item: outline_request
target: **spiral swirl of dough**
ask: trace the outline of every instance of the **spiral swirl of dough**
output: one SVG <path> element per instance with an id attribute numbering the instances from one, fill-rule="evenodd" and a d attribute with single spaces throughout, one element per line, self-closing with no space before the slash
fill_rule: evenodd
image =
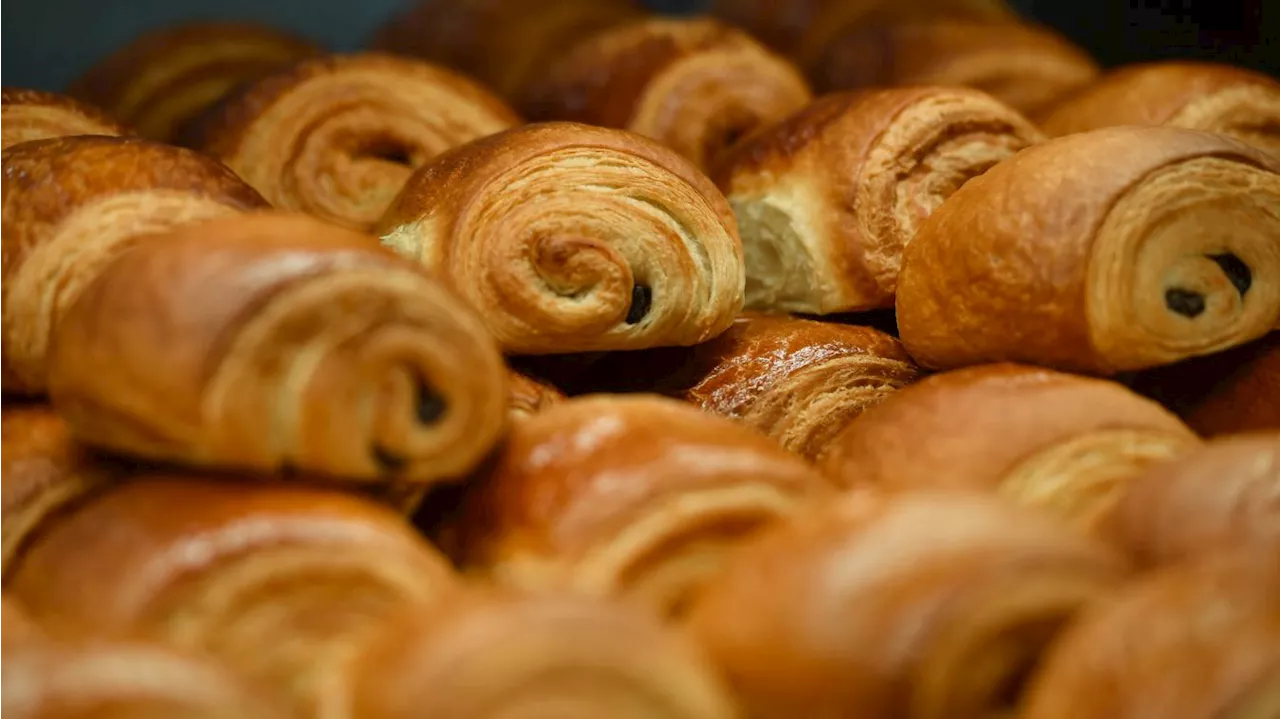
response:
<path id="1" fill-rule="evenodd" d="M 726 330 L 742 306 L 744 279 L 742 249 L 732 214 L 722 194 L 685 159 L 652 141 L 625 132 L 569 123 L 546 123 L 500 133 L 451 152 L 417 172 L 380 223 L 378 232 L 387 246 L 445 274 L 482 315 L 506 351 L 520 355 L 697 344 Z"/>
<path id="2" fill-rule="evenodd" d="M 459 74 L 423 62 L 385 55 L 363 54 L 312 59 L 264 79 L 228 100 L 203 128 L 201 146 L 224 162 L 280 209 L 302 211 L 343 226 L 365 230 L 380 216 L 416 168 L 444 150 L 516 125 L 520 120 L 501 100 L 475 82 Z"/>

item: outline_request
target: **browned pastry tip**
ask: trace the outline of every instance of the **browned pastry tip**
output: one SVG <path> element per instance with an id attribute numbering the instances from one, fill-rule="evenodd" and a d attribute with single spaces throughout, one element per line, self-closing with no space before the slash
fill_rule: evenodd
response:
<path id="1" fill-rule="evenodd" d="M 512 101 L 516 101 L 532 79 L 575 42 L 598 31 L 642 17 L 643 11 L 635 0 L 420 0 L 403 13 L 393 16 L 379 31 L 373 41 L 374 48 L 404 55 L 419 57 L 459 69 L 478 78 Z"/>
<path id="2" fill-rule="evenodd" d="M 3 711 L 9 719 L 280 719 L 291 716 L 269 692 L 256 688 L 209 658 L 158 645 L 135 641 L 82 640 L 74 642 L 5 649 Z"/>
<path id="3" fill-rule="evenodd" d="M 88 104 L 58 94 L 34 90 L 4 87 L 0 95 L 0 122 L 2 126 L 0 150 L 25 142 L 66 136 L 89 135 L 119 136 L 132 133 L 101 110 Z"/>
<path id="4" fill-rule="evenodd" d="M 1118 595 L 1087 610 L 1051 649 L 1032 683 L 1022 715 L 1028 719 L 1078 719 L 1082 717 L 1176 717 L 1180 719 L 1265 719 L 1280 715 L 1280 556 L 1273 552 L 1220 554 L 1199 562 L 1154 573 L 1131 584 Z"/>
<path id="5" fill-rule="evenodd" d="M 1105 526 L 1109 534 L 1143 566 L 1160 566 L 1250 545 L 1280 558 L 1280 431 L 1228 436 L 1210 443 L 1175 460 L 1154 467 L 1130 481 L 1118 503 L 1107 518 Z"/>
<path id="6" fill-rule="evenodd" d="M 471 309 L 421 268 L 380 247 L 374 238 L 300 215 L 256 213 L 193 225 L 145 241 L 101 272 L 63 319 L 49 357 L 50 395 L 78 438 L 92 445 L 130 455 L 191 465 L 287 473 L 297 470 L 343 479 L 420 485 L 463 477 L 499 438 L 506 420 L 506 371 L 495 343 Z"/>
<path id="7" fill-rule="evenodd" d="M 1087 373 L 1110 374 L 1167 364 L 1190 357 L 1215 353 L 1265 335 L 1280 322 L 1280 159 L 1226 136 L 1168 127 L 1117 127 L 1066 136 L 1026 149 L 964 185 L 924 221 L 904 252 L 896 305 L 901 340 L 914 358 L 925 367 L 943 369 L 1001 360 L 1020 361 Z"/>
<path id="8" fill-rule="evenodd" d="M 1214 63 L 1179 61 L 1166 61 L 1132 65 L 1111 71 L 1095 82 L 1048 109 L 1041 125 L 1050 135 L 1062 135 L 1117 125 L 1164 125 L 1216 132 L 1232 136 L 1275 154 L 1280 153 L 1280 82 L 1258 72 Z"/>
<path id="9" fill-rule="evenodd" d="M 1022 682 L 1048 644 L 1083 606 L 1111 593 L 1125 577 L 1126 567 L 1117 553 L 1034 512 L 976 494 L 922 493 L 884 495 L 868 491 L 851 493 L 763 533 L 733 554 L 726 569 L 709 583 L 690 610 L 688 626 L 736 690 L 747 716 L 763 719 L 803 716 L 913 717 L 919 719 L 963 719 L 1006 715 L 1016 705 Z"/>
<path id="10" fill-rule="evenodd" d="M 98 64 L 70 87 L 69 94 L 102 107 L 147 138 L 170 142 L 179 138 L 200 115 L 236 89 L 302 59 L 321 54 L 322 50 L 308 41 L 274 29 L 253 24 L 204 22 L 162 28 L 143 34 Z"/>
<path id="11" fill-rule="evenodd" d="M 654 141 L 632 133 L 565 122 L 529 125 L 486 137 L 446 153 L 416 171 L 376 228 L 385 245 L 444 275 L 477 308 L 505 350 L 512 354 L 551 354 L 697 344 L 725 331 L 741 308 L 743 287 L 742 249 L 732 212 L 720 192 L 688 160 Z"/>
<path id="12" fill-rule="evenodd" d="M 326 688 L 328 673 L 384 619 L 402 605 L 428 602 L 453 588 L 456 580 L 446 561 L 391 510 L 342 492 L 155 476 L 115 487 L 57 521 L 28 551 L 8 588 L 38 617 L 69 633 L 148 638 L 188 650 L 207 652 L 248 677 L 292 696 L 300 706 L 310 706 Z"/>
<path id="13" fill-rule="evenodd" d="M 559 594 L 520 596 L 476 589 L 401 614 L 351 664 L 340 680 L 340 715 L 376 719 L 407 719 L 428 716 L 438 719 L 465 719 L 481 715 L 542 716 L 551 707 L 557 717 L 649 717 L 653 719 L 729 719 L 737 715 L 716 674 L 689 640 L 643 611 L 596 599 Z"/>
<path id="14" fill-rule="evenodd" d="M 702 582 L 719 567 L 726 552 L 748 535 L 830 489 L 821 475 L 759 433 L 674 400 L 642 395 L 598 396 L 567 400 L 515 426 L 496 459 L 472 479 L 442 541 L 462 565 L 506 585 L 530 589 L 569 588 L 589 594 L 632 597 L 668 613 L 678 613 Z"/>
<path id="15" fill-rule="evenodd" d="M 530 376 L 511 370 L 508 374 L 509 386 L 508 411 L 513 419 L 532 416 L 565 399 L 565 395 L 560 390 L 548 383 Z"/>
<path id="16" fill-rule="evenodd" d="M 892 307 L 903 250 L 927 216 L 967 181 L 1044 137 L 1026 118 L 986 94 L 965 88 L 918 87 L 830 94 L 790 118 L 745 140 L 726 156 L 713 174 L 734 209 L 744 246 L 747 270 L 746 305 L 752 308 L 824 314 Z"/>
<path id="17" fill-rule="evenodd" d="M 1025 366 L 999 363 L 933 375 L 902 389 L 861 415 L 831 441 L 824 469 L 841 486 L 868 485 L 891 491 L 942 489 L 991 492 L 1022 504 L 1044 508 L 1092 530 L 1123 495 L 1128 484 L 1148 468 L 1197 448 L 1200 440 L 1171 413 L 1119 384 Z"/>
<path id="18" fill-rule="evenodd" d="M 997 22 L 936 18 L 901 19 L 890 17 L 853 24 L 826 44 L 810 72 L 816 88 L 823 91 L 867 87 L 919 85 L 964 86 L 980 89 L 1021 112 L 1032 115 L 1095 80 L 1099 72 L 1098 64 L 1082 49 L 1047 28 L 1013 21 Z"/>
<path id="19" fill-rule="evenodd" d="M 370 53 L 309 59 L 265 77 L 228 100 L 204 122 L 200 147 L 232 168 L 279 209 L 305 212 L 334 223 L 356 229 L 367 229 L 379 218 L 416 168 L 443 151 L 518 124 L 520 120 L 503 101 L 472 80 L 454 72 L 412 59 Z"/>
<path id="20" fill-rule="evenodd" d="M 803 108 L 812 98 L 805 80 L 789 61 L 771 52 L 743 32 L 710 18 L 654 18 L 613 27 L 590 35 L 561 54 L 530 82 L 522 94 L 521 107 L 532 120 L 567 120 L 627 129 L 658 140 L 705 168 L 742 137 L 759 128 L 772 124 Z"/>
<path id="21" fill-rule="evenodd" d="M 67 137 L 25 143 L 3 151 L 3 390 L 6 395 L 39 395 L 45 391 L 47 345 L 59 321 L 86 286 L 105 266 L 141 236 L 199 220 L 235 214 L 266 205 L 260 196 L 220 163 L 190 150 L 137 139 L 105 137 Z"/>

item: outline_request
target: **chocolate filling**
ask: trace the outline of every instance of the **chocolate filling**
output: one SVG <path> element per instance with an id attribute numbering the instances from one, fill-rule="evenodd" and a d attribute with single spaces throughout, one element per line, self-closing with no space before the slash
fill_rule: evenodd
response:
<path id="1" fill-rule="evenodd" d="M 1179 288 L 1172 288 L 1165 291 L 1165 301 L 1169 309 L 1188 318 L 1193 318 L 1201 314 L 1204 310 L 1206 305 L 1204 296 L 1200 293 Z"/>
<path id="2" fill-rule="evenodd" d="M 420 379 L 417 386 L 416 416 L 419 422 L 425 425 L 432 424 L 442 419 L 448 408 L 447 401 L 424 381 Z"/>
<path id="3" fill-rule="evenodd" d="M 1207 256 L 1220 267 L 1227 278 L 1237 290 L 1242 297 L 1248 292 L 1252 283 L 1252 274 L 1250 268 L 1232 252 Z"/>
<path id="4" fill-rule="evenodd" d="M 626 324 L 635 324 L 641 321 L 648 313 L 650 309 L 652 301 L 652 291 L 649 287 L 637 284 L 633 286 L 631 304 L 626 319 Z"/>
<path id="5" fill-rule="evenodd" d="M 414 165 L 411 149 L 397 142 L 389 140 L 376 140 L 361 149 L 359 155 L 365 157 L 410 167 Z"/>

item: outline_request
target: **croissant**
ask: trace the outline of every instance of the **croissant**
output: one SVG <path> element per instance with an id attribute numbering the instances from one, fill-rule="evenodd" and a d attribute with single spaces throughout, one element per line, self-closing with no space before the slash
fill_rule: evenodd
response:
<path id="1" fill-rule="evenodd" d="M 1143 566 L 1159 566 L 1251 544 L 1280 558 L 1280 469 L 1280 433 L 1270 432 L 1235 436 L 1218 440 L 1173 462 L 1163 464 L 1130 481 L 1123 496 L 1107 519 L 1108 532 Z"/>
<path id="2" fill-rule="evenodd" d="M 199 224 L 147 241 L 103 271 L 63 319 L 49 359 L 50 396 L 77 436 L 93 446 L 157 460 L 274 472 L 298 470 L 358 480 L 388 480 L 414 485 L 463 476 L 499 438 L 505 420 L 506 372 L 500 354 L 476 316 L 448 290 L 413 265 L 380 248 L 373 238 L 302 216 L 261 213 Z"/>
<path id="3" fill-rule="evenodd" d="M 244 23 L 194 23 L 156 30 L 139 37 L 96 65 L 70 87 L 71 95 L 103 108 L 147 138 L 169 142 L 180 139 L 203 114 L 235 89 L 302 59 L 318 55 L 323 51 L 312 43 L 271 28 Z"/>
<path id="4" fill-rule="evenodd" d="M 304 212 L 354 229 L 366 229 L 378 219 L 416 168 L 440 152 L 517 124 L 520 119 L 498 98 L 472 80 L 447 70 L 409 59 L 373 54 L 314 58 L 267 77 L 230 99 L 203 124 L 201 147 L 234 170 L 278 208 Z"/>
<path id="5" fill-rule="evenodd" d="M 921 18 L 905 20 L 886 19 L 852 25 L 825 44 L 810 73 L 816 87 L 825 91 L 866 87 L 922 85 L 965 86 L 981 90 L 1021 112 L 1032 116 L 1097 79 L 1099 67 L 1085 51 L 1049 29 L 1017 22 L 996 22 L 941 18 Z"/>
<path id="6" fill-rule="evenodd" d="M 447 276 L 483 317 L 506 351 L 516 354 L 539 354 L 697 344 L 725 331 L 742 306 L 743 254 L 731 210 L 715 186 L 675 152 L 634 134 L 570 123 L 549 123 L 518 128 L 484 138 L 445 154 L 416 171 L 376 229 L 387 246 Z"/>
<path id="7" fill-rule="evenodd" d="M 70 137 L 26 143 L 3 151 L 3 167 L 3 388 L 5 395 L 38 395 L 45 391 L 47 346 L 54 329 L 90 280 L 140 236 L 203 219 L 234 214 L 266 205 L 262 198 L 222 165 L 196 152 L 142 140 L 105 137 Z"/>
<path id="8" fill-rule="evenodd" d="M 1115 383 L 1025 366 L 994 364 L 936 374 L 898 391 L 885 402 L 866 411 L 832 440 L 823 469 L 841 486 L 869 485 L 893 491 L 933 488 L 997 493 L 1020 503 L 1048 509 L 1093 530 L 1132 480 L 1154 464 L 1179 456 L 1197 447 L 1200 440 L 1169 411 Z"/>
<path id="9" fill-rule="evenodd" d="M 74 135 L 94 135 L 117 136 L 131 134 L 126 129 L 99 109 L 65 96 L 41 91 L 5 87 L 0 94 L 0 116 L 2 120 L 2 150 L 24 142 Z"/>
<path id="10" fill-rule="evenodd" d="M 336 665 L 398 607 L 427 602 L 451 590 L 456 580 L 445 560 L 391 510 L 344 493 L 310 489 L 155 476 L 119 485 L 52 523 L 26 552 L 8 587 L 39 619 L 58 624 L 66 633 L 137 637 L 163 642 L 185 650 L 208 652 L 247 677 L 288 694 L 300 707 L 313 707 Z"/>
<path id="11" fill-rule="evenodd" d="M 576 43 L 555 58 L 545 71 L 534 77 L 522 94 L 521 107 L 531 119 L 566 120 L 627 129 L 658 140 L 705 168 L 737 140 L 757 128 L 775 123 L 806 106 L 812 96 L 800 72 L 787 60 L 771 52 L 744 33 L 710 18 L 651 18 L 600 31 Z"/>
<path id="12" fill-rule="evenodd" d="M 1033 682 L 1023 716 L 1029 719 L 1078 719 L 1082 717 L 1177 717 L 1181 719 L 1208 719 L 1222 717 L 1275 717 L 1280 710 L 1280 569 L 1274 556 L 1243 555 L 1216 556 L 1207 561 L 1158 573 L 1127 587 L 1121 594 L 1086 611 L 1053 648 Z"/>
<path id="13" fill-rule="evenodd" d="M 967 183 L 926 220 L 904 252 L 896 302 L 900 336 L 909 353 L 923 366 L 942 369 L 1000 360 L 1024 361 L 1075 371 L 1106 374 L 1166 364 L 1191 356 L 1210 354 L 1261 336 L 1280 324 L 1280 184 L 1280 160 L 1227 137 L 1167 127 L 1120 127 L 1063 137 L 1028 149 Z"/>
<path id="14" fill-rule="evenodd" d="M 756 134 L 730 152 L 713 176 L 733 207 L 744 246 L 747 267 L 746 300 L 747 307 L 825 314 L 892 306 L 902 250 L 923 220 L 966 181 L 1043 137 L 1032 124 L 1016 112 L 978 91 L 938 87 L 893 89 L 828 95 L 771 129 Z"/>
<path id="15" fill-rule="evenodd" d="M 532 597 L 508 596 L 494 591 L 472 590 L 396 618 L 353 662 L 341 681 L 341 707 L 332 714 L 373 719 L 468 719 L 479 716 L 563 716 L 604 717 L 641 716 L 657 719 L 730 719 L 737 716 L 716 675 L 688 640 L 644 613 L 597 600 L 555 594 Z"/>
<path id="16" fill-rule="evenodd" d="M 977 495 L 914 493 L 891 497 L 857 491 L 763 533 L 735 553 L 725 570 L 710 582 L 689 611 L 688 626 L 735 689 L 748 716 L 758 719 L 805 716 L 964 718 L 1003 715 L 1017 700 L 1021 683 L 1047 645 L 1081 607 L 1113 592 L 1126 573 L 1122 559 L 1108 548 L 1032 512 Z"/>
<path id="17" fill-rule="evenodd" d="M 728 549 L 768 522 L 796 511 L 808 499 L 822 495 L 829 486 L 817 472 L 758 433 L 679 402 L 652 396 L 598 396 L 565 401 L 515 426 L 496 459 L 469 483 L 456 513 L 442 534 L 442 545 L 466 568 L 509 586 L 528 588 L 566 587 L 594 595 L 616 595 L 632 598 L 674 615 L 721 562 Z"/>
<path id="18" fill-rule="evenodd" d="M 82 641 L 72 643 L 13 649 L 6 647 L 3 668 L 3 711 L 8 719 L 84 719 L 162 717 L 179 717 L 183 719 L 283 719 L 289 715 L 274 697 L 242 680 L 208 658 L 138 641 Z"/>
<path id="19" fill-rule="evenodd" d="M 550 384 L 518 372 L 510 371 L 508 375 L 509 385 L 508 412 L 513 419 L 531 416 L 565 399 L 564 394 Z"/>
<path id="20" fill-rule="evenodd" d="M 598 31 L 643 17 L 643 11 L 635 0 L 419 0 L 406 11 L 395 16 L 379 30 L 373 42 L 374 47 L 398 54 L 419 57 L 459 69 L 479 79 L 512 101 L 517 100 L 524 88 L 560 54 L 574 43 Z"/>
<path id="21" fill-rule="evenodd" d="M 1052 108 L 1042 122 L 1044 129 L 1052 135 L 1062 135 L 1117 125 L 1167 125 L 1227 134 L 1273 153 L 1280 153 L 1280 82 L 1265 75 L 1245 69 L 1211 63 L 1166 61 L 1128 66 L 1114 71 Z"/>
<path id="22" fill-rule="evenodd" d="M 4 595 L 0 600 L 0 609 L 2 613 L 0 620 L 3 627 L 2 638 L 4 651 L 8 652 L 18 648 L 42 644 L 47 640 L 42 628 L 37 625 L 17 603 L 10 599 L 9 595 Z M 9 690 L 7 683 L 4 692 L 0 692 L 0 697 Z"/>

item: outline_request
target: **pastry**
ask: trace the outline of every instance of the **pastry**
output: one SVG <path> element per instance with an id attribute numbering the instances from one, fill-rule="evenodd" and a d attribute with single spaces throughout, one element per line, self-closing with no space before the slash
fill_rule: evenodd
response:
<path id="1" fill-rule="evenodd" d="M 71 137 L 24 143 L 3 152 L 3 390 L 6 395 L 39 395 L 45 390 L 47 347 L 56 325 L 90 280 L 140 236 L 208 218 L 230 215 L 266 206 L 261 197 L 221 164 L 192 151 L 137 139 L 102 137 Z"/>
<path id="2" fill-rule="evenodd" d="M 508 412 L 513 419 L 532 416 L 561 401 L 566 397 L 559 390 L 547 383 L 516 371 L 509 371 L 508 376 L 509 393 L 508 402 Z"/>
<path id="3" fill-rule="evenodd" d="M 730 207 L 709 180 L 673 151 L 634 134 L 571 123 L 545 123 L 492 135 L 440 156 L 416 172 L 376 228 L 385 245 L 446 276 L 479 311 L 506 351 L 513 354 L 540 354 L 698 344 L 726 330 L 742 306 L 743 276 L 742 248 Z"/>
<path id="4" fill-rule="evenodd" d="M 1212 442 L 1174 462 L 1163 463 L 1129 482 L 1123 497 L 1107 519 L 1109 534 L 1143 566 L 1156 566 L 1251 545 L 1280 558 L 1280 454 L 1280 431 L 1232 436 Z"/>
<path id="5" fill-rule="evenodd" d="M 1225 136 L 1167 127 L 1120 127 L 1067 136 L 1028 149 L 967 183 L 925 220 L 904 253 L 896 306 L 901 339 L 912 356 L 925 367 L 943 369 L 1000 360 L 1023 361 L 1079 372 L 1106 374 L 1167 364 L 1192 356 L 1214 353 L 1259 337 L 1280 324 L 1280 160 Z"/>
<path id="6" fill-rule="evenodd" d="M 205 22 L 162 28 L 140 36 L 92 68 L 69 89 L 70 94 L 103 108 L 147 138 L 168 142 L 178 140 L 202 114 L 234 90 L 300 60 L 321 54 L 321 49 L 307 41 L 274 29 L 251 24 Z"/>
<path id="7" fill-rule="evenodd" d="M 821 314 L 892 307 L 902 250 L 923 220 L 963 184 L 1019 150 L 1044 138 L 1024 117 L 981 92 L 960 88 L 928 87 L 840 93 L 825 96 L 791 118 L 746 140 L 731 152 L 713 174 L 736 214 L 747 263 L 746 303 L 748 307 Z"/>
<path id="8" fill-rule="evenodd" d="M 678 401 L 654 397 L 600 395 L 566 401 L 516 425 L 496 458 L 469 482 L 458 510 L 443 533 L 442 544 L 464 568 L 507 585 L 527 589 L 570 588 L 587 594 L 630 597 L 670 614 L 677 614 L 703 581 L 719 567 L 727 550 L 767 523 L 797 511 L 805 501 L 821 495 L 829 488 L 822 476 L 763 436 L 724 419 L 712 417 Z"/>
<path id="9" fill-rule="evenodd" d="M 341 706 L 332 714 L 370 719 L 470 719 L 481 716 L 647 717 L 653 719 L 731 719 L 737 716 L 720 683 L 704 659 L 686 639 L 643 612 L 594 599 L 555 594 L 523 597 L 476 589 L 400 615 L 352 663 L 340 682 Z"/>
<path id="10" fill-rule="evenodd" d="M 145 241 L 101 272 L 63 319 L 49 357 L 50 395 L 78 438 L 94 446 L 134 456 L 192 465 L 286 473 L 297 470 L 348 479 L 421 485 L 464 476 L 500 437 L 506 415 L 506 371 L 496 346 L 477 317 L 455 295 L 416 266 L 379 247 L 374 238 L 298 215 L 259 213 L 194 225 Z"/>
<path id="11" fill-rule="evenodd" d="M 306 212 L 332 223 L 365 230 L 377 220 L 416 168 L 445 150 L 518 124 L 519 119 L 502 101 L 475 82 L 456 73 L 415 60 L 374 54 L 313 58 L 266 77 L 229 100 L 202 125 L 201 148 L 223 161 L 279 209 Z"/>
<path id="12" fill-rule="evenodd" d="M 23 142 L 75 135 L 93 135 L 116 136 L 131 134 L 124 127 L 97 108 L 62 95 L 34 90 L 4 87 L 0 101 L 0 116 L 2 120 L 2 150 Z"/>
<path id="13" fill-rule="evenodd" d="M 1062 135 L 1118 125 L 1167 125 L 1226 134 L 1274 153 L 1280 153 L 1280 82 L 1263 74 L 1240 68 L 1203 62 L 1167 61 L 1133 65 L 1115 70 L 1053 107 L 1043 120 L 1042 127 L 1051 135 Z"/>
<path id="14" fill-rule="evenodd" d="M 1152 466 L 1197 448 L 1199 439 L 1170 412 L 1116 383 L 1025 366 L 998 363 L 933 375 L 899 391 L 883 403 L 866 411 L 832 440 L 824 467 L 835 482 L 848 487 L 867 485 L 893 491 L 933 488 L 996 493 L 1023 504 L 1046 508 L 1086 527 L 1093 528 L 1123 493 L 1128 482 Z"/>
<path id="15" fill-rule="evenodd" d="M 3 667 L 3 711 L 8 719 L 283 719 L 289 716 L 274 697 L 244 681 L 210 659 L 143 642 L 98 640 L 12 649 L 6 646 Z"/>
<path id="16" fill-rule="evenodd" d="M 760 127 L 770 125 L 802 109 L 812 98 L 804 78 L 789 61 L 771 52 L 743 32 L 709 18 L 654 18 L 605 29 L 573 44 L 530 81 L 521 96 L 521 109 L 534 120 L 568 120 L 629 130 L 658 140 L 705 168 L 743 136 Z"/>
<path id="17" fill-rule="evenodd" d="M 398 54 L 419 57 L 459 69 L 479 79 L 512 101 L 517 100 L 522 90 L 561 53 L 575 42 L 603 29 L 643 17 L 641 6 L 632 0 L 420 0 L 386 23 L 374 39 L 374 47 Z"/>
<path id="18" fill-rule="evenodd" d="M 19 605 L 6 594 L 0 600 L 0 609 L 2 609 L 2 638 L 4 651 L 8 652 L 18 648 L 43 644 L 47 639 L 43 629 L 37 625 Z"/>
<path id="19" fill-rule="evenodd" d="M 451 590 L 456 580 L 446 562 L 393 511 L 347 494 L 310 489 L 157 476 L 120 485 L 56 520 L 27 551 L 8 587 L 38 618 L 56 624 L 70 635 L 134 636 L 212 655 L 252 680 L 288 695 L 302 708 L 313 707 L 336 665 L 389 615 L 402 606 L 428 602 Z"/>
<path id="20" fill-rule="evenodd" d="M 1219 556 L 1198 564 L 1166 570 L 1136 582 L 1112 600 L 1093 607 L 1054 646 L 1032 684 L 1022 717 L 1029 719 L 1078 719 L 1082 717 L 1175 717 L 1179 719 L 1262 718 L 1280 716 L 1280 568 L 1273 553 L 1269 556 Z"/>
<path id="21" fill-rule="evenodd" d="M 1108 548 L 1032 512 L 979 495 L 915 493 L 892 496 L 857 491 L 766 532 L 739 549 L 692 606 L 687 625 L 736 690 L 747 716 L 757 719 L 804 717 L 865 717 L 929 719 L 960 719 L 1012 715 L 1022 682 L 1048 644 L 1080 608 L 1112 593 L 1126 574 L 1122 559 Z"/>

